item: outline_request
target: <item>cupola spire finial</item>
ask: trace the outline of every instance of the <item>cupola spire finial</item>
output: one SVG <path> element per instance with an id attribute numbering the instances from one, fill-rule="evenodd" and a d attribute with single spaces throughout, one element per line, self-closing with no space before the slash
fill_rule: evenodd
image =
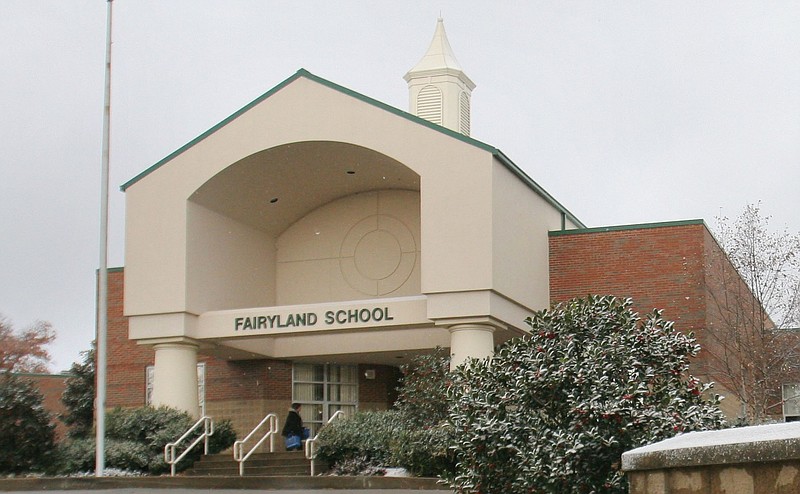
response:
<path id="1" fill-rule="evenodd" d="M 420 117 L 465 135 L 469 135 L 470 123 L 470 106 L 471 92 L 476 86 L 463 71 L 455 56 L 446 34 L 443 20 L 440 13 L 433 38 L 427 51 L 420 61 L 403 77 L 409 84 L 410 100 L 410 112 Z"/>

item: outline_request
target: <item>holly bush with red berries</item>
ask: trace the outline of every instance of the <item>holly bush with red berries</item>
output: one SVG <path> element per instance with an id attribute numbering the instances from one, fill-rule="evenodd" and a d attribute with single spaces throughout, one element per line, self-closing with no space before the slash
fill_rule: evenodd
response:
<path id="1" fill-rule="evenodd" d="M 631 300 L 594 296 L 562 303 L 549 310 L 539 311 L 527 320 L 531 335 L 511 340 L 500 347 L 492 359 L 468 361 L 454 371 L 448 393 L 457 467 L 446 479 L 456 492 L 467 494 L 578 493 L 627 493 L 627 485 L 619 467 L 622 452 L 673 436 L 680 432 L 714 429 L 725 425 L 718 396 L 709 394 L 710 384 L 704 384 L 688 374 L 689 361 L 700 349 L 693 336 L 677 332 L 658 309 L 642 318 L 631 309 Z"/>

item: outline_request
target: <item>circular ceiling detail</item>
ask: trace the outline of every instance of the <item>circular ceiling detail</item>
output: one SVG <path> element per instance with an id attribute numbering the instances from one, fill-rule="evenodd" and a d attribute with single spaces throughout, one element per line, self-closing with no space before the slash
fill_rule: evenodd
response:
<path id="1" fill-rule="evenodd" d="M 416 244 L 412 234 L 405 224 L 391 216 L 378 214 L 367 217 L 358 222 L 349 230 L 342 243 L 340 250 L 340 268 L 345 281 L 354 289 L 366 295 L 373 296 L 386 295 L 400 288 L 409 278 L 416 262 Z"/>

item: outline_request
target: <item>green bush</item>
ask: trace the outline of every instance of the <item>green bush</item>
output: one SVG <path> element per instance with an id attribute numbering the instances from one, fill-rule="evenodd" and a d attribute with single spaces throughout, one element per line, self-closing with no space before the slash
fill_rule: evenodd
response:
<path id="1" fill-rule="evenodd" d="M 406 422 L 391 442 L 393 465 L 405 468 L 413 475 L 424 477 L 437 477 L 453 471 L 455 467 L 455 456 L 450 447 L 454 439 L 452 428 L 445 424 L 424 428 L 411 427 Z"/>
<path id="2" fill-rule="evenodd" d="M 145 407 L 130 409 L 117 409 L 110 411 L 107 415 L 105 463 L 107 467 L 156 475 L 169 471 L 169 466 L 164 460 L 164 448 L 166 444 L 176 440 L 194 424 L 195 420 L 184 412 L 164 407 L 158 408 Z M 61 444 L 58 451 L 59 460 L 56 471 L 63 474 L 93 471 L 95 466 L 95 439 L 84 438 L 67 441 Z M 235 432 L 229 419 L 215 423 L 214 433 L 209 439 L 209 453 L 214 454 L 230 447 L 236 439 Z M 188 468 L 204 451 L 201 443 L 189 455 L 176 466 L 178 471 Z M 186 445 L 191 443 L 191 438 L 181 444 Z M 199 430 L 195 438 L 203 431 Z"/>
<path id="3" fill-rule="evenodd" d="M 71 376 L 65 380 L 65 389 L 61 396 L 61 400 L 65 407 L 66 411 L 60 418 L 69 427 L 68 434 L 69 438 L 80 438 L 89 437 L 92 432 L 94 417 L 95 380 L 95 351 L 93 348 L 82 353 L 83 359 L 82 363 L 73 363 L 69 372 Z"/>
<path id="4" fill-rule="evenodd" d="M 402 368 L 403 376 L 396 407 L 399 412 L 400 421 L 398 434 L 392 442 L 392 455 L 395 466 L 403 467 L 414 475 L 430 477 L 440 476 L 452 471 L 455 467 L 455 456 L 450 448 L 453 438 L 452 429 L 446 425 L 449 407 L 447 396 L 447 388 L 451 385 L 450 359 L 447 351 L 437 347 L 432 354 L 418 356 Z"/>
<path id="5" fill-rule="evenodd" d="M 78 439 L 68 440 L 60 444 L 58 448 L 58 455 L 60 460 L 51 473 L 62 474 L 72 474 L 90 472 L 94 471 L 96 459 L 96 438 L 80 438 Z M 106 447 L 105 464 L 107 468 L 111 468 L 134 472 L 148 472 L 149 463 L 152 459 L 152 455 L 146 446 L 138 442 L 114 439 L 106 439 Z"/>
<path id="6" fill-rule="evenodd" d="M 54 428 L 50 416 L 42 406 L 43 398 L 36 388 L 29 382 L 9 373 L 0 373 L 0 473 L 20 473 L 32 470 L 41 470 L 50 463 L 54 444 Z"/>
<path id="7" fill-rule="evenodd" d="M 80 438 L 63 441 L 59 444 L 57 449 L 58 463 L 54 465 L 52 473 L 63 474 L 68 474 L 94 471 L 95 467 L 95 458 L 96 444 L 94 438 Z"/>
<path id="8" fill-rule="evenodd" d="M 400 383 L 398 398 L 395 406 L 403 415 L 403 420 L 411 426 L 420 427 L 428 427 L 435 426 L 447 420 L 449 407 L 447 397 L 446 390 L 451 380 L 450 373 L 450 358 L 448 352 L 444 349 L 437 347 L 432 354 L 417 356 L 407 364 L 401 367 L 402 375 Z"/>
<path id="9" fill-rule="evenodd" d="M 231 421 L 228 418 L 214 423 L 214 433 L 209 439 L 209 454 L 214 454 L 222 452 L 231 447 L 237 438 L 236 432 Z"/>
<path id="10" fill-rule="evenodd" d="M 351 417 L 333 422 L 324 427 L 319 433 L 317 453 L 319 458 L 325 461 L 334 469 L 336 465 L 348 462 L 355 463 L 359 462 L 370 466 L 381 465 L 386 466 L 392 461 L 391 441 L 399 433 L 399 412 L 393 411 L 368 411 L 357 413 Z"/>
<path id="11" fill-rule="evenodd" d="M 610 297 L 590 297 L 560 304 L 551 310 L 537 312 L 528 321 L 532 334 L 504 343 L 491 359 L 469 361 L 455 370 L 453 386 L 449 387 L 452 404 L 450 418 L 455 436 L 454 449 L 458 460 L 456 472 L 447 478 L 454 490 L 466 494 L 519 494 L 532 492 L 587 493 L 622 493 L 628 490 L 618 464 L 624 451 L 673 436 L 679 432 L 721 428 L 723 421 L 717 398 L 705 392 L 711 387 L 688 375 L 689 359 L 700 351 L 693 337 L 677 332 L 658 310 L 641 319 L 631 308 L 631 302 Z"/>

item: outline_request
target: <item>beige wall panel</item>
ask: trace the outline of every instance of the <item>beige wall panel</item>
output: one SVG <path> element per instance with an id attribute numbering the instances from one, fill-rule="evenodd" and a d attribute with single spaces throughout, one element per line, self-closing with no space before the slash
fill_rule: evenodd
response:
<path id="1" fill-rule="evenodd" d="M 153 196 L 151 188 L 142 188 L 126 192 L 126 208 L 134 212 L 126 215 L 125 283 L 125 315 L 148 314 L 183 311 L 185 302 L 185 218 L 184 213 L 185 207 L 159 200 L 149 201 L 148 198 Z"/>
<path id="2" fill-rule="evenodd" d="M 548 231 L 561 229 L 561 213 L 532 191 L 499 162 L 495 162 L 493 176 L 493 286 L 495 291 L 531 309 L 543 309 L 549 306 L 549 266 Z"/>
<path id="3" fill-rule="evenodd" d="M 286 230 L 277 241 L 278 249 L 277 304 L 288 305 L 415 295 L 420 294 L 419 215 L 419 193 L 412 191 L 383 190 L 353 195 L 330 203 L 310 213 Z"/>
<path id="4" fill-rule="evenodd" d="M 190 315 L 186 313 L 171 313 L 167 314 L 143 315 L 129 319 L 129 337 L 132 339 L 158 339 L 189 336 L 193 335 L 196 329 L 198 320 L 197 316 Z"/>
<path id="5" fill-rule="evenodd" d="M 331 289 L 333 285 L 332 280 L 339 271 L 339 264 L 337 259 L 315 259 L 303 261 L 282 262 L 277 264 L 277 294 L 276 305 L 296 305 L 331 301 L 332 293 Z"/>
<path id="6" fill-rule="evenodd" d="M 187 202 L 187 307 L 188 311 L 197 314 L 207 311 L 249 307 L 270 306 L 275 304 L 275 252 L 274 241 L 269 235 L 222 216 L 194 203 Z"/>
<path id="7" fill-rule="evenodd" d="M 438 150 L 431 150 L 432 160 L 440 160 L 440 166 L 431 168 L 421 179 L 422 255 L 422 293 L 429 293 L 483 289 L 491 288 L 492 259 L 491 156 L 487 153 L 476 156 L 471 152 L 477 150 L 463 148 L 446 157 Z"/>
<path id="8" fill-rule="evenodd" d="M 376 191 L 349 196 L 314 210 L 282 233 L 277 242 L 278 252 L 277 262 L 296 261 L 314 259 L 330 259 L 339 257 L 340 248 L 349 229 L 348 225 L 353 225 L 363 218 L 366 211 L 375 212 L 377 208 L 378 201 Z"/>

